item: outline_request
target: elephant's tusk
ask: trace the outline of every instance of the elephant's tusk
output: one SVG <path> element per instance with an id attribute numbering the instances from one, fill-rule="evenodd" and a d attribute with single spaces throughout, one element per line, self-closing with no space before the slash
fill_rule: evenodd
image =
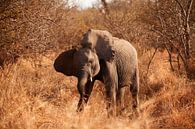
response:
<path id="1" fill-rule="evenodd" d="M 90 81 L 92 82 L 92 77 L 90 77 Z"/>

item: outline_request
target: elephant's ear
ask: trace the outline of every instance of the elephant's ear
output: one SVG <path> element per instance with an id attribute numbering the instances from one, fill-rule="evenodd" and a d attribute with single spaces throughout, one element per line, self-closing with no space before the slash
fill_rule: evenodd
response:
<path id="1" fill-rule="evenodd" d="M 99 30 L 95 30 L 92 29 L 88 30 L 83 36 L 83 40 L 82 38 L 81 43 L 82 47 L 87 47 L 91 49 L 95 49 L 99 59 L 108 60 L 112 60 L 114 58 L 114 54 L 115 54 L 113 46 L 114 44 L 113 38 L 111 34 L 107 31 Z"/>
<path id="2" fill-rule="evenodd" d="M 109 60 L 113 60 L 114 58 L 115 53 L 114 49 L 113 45 L 114 47 L 114 43 L 112 35 L 107 31 L 103 31 L 97 30 L 96 32 L 98 36 L 97 40 L 97 44 L 95 48 L 96 51 L 99 58 L 100 59 Z"/>
<path id="3" fill-rule="evenodd" d="M 56 59 L 54 63 L 54 67 L 57 72 L 60 72 L 68 76 L 75 76 L 75 74 L 73 64 L 73 57 L 74 53 L 78 50 L 74 49 L 72 49 L 61 53 Z"/>

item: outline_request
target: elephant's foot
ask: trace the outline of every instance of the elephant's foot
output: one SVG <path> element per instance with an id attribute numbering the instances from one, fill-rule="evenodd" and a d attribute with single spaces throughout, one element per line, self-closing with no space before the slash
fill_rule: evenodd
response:
<path id="1" fill-rule="evenodd" d="M 140 117 L 140 113 L 138 108 L 135 108 L 133 107 L 132 113 L 127 116 L 132 120 L 133 119 L 138 119 Z"/>
<path id="2" fill-rule="evenodd" d="M 139 118 L 140 117 L 136 114 L 138 113 L 132 113 L 128 115 L 128 117 L 130 120 L 134 120 Z"/>
<path id="3" fill-rule="evenodd" d="M 78 104 L 77 109 L 76 111 L 79 112 L 83 112 L 84 110 L 84 103 L 82 99 L 80 99 Z"/>
<path id="4" fill-rule="evenodd" d="M 107 108 L 107 112 L 108 118 L 115 117 L 117 116 L 116 106 L 111 106 L 110 104 Z"/>
<path id="5" fill-rule="evenodd" d="M 137 117 L 139 117 L 140 112 L 139 107 L 139 102 L 137 98 L 137 96 L 135 100 L 134 98 L 132 105 L 133 103 L 132 107 L 133 111 L 133 114 Z"/>
<path id="6" fill-rule="evenodd" d="M 124 109 L 123 107 L 120 111 L 121 116 L 127 117 L 127 115 L 129 111 L 128 109 L 124 107 Z"/>
<path id="7" fill-rule="evenodd" d="M 83 112 L 84 108 L 82 107 L 77 107 L 77 110 L 75 111 L 79 112 Z"/>

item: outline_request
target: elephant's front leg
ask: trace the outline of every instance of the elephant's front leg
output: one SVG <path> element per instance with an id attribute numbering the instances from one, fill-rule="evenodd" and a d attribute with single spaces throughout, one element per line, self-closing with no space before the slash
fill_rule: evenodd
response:
<path id="1" fill-rule="evenodd" d="M 81 79 L 80 77 L 78 80 L 78 85 L 77 85 L 80 96 L 79 102 L 78 104 L 77 111 L 79 112 L 83 110 L 84 110 L 84 105 L 87 104 L 89 98 L 91 94 L 95 80 L 88 80 L 88 76 L 84 74 Z"/>
<path id="2" fill-rule="evenodd" d="M 85 88 L 84 95 L 84 99 L 85 103 L 87 103 L 91 94 L 91 92 L 92 92 L 95 80 L 90 81 L 92 80 L 88 80 L 86 85 Z"/>
<path id="3" fill-rule="evenodd" d="M 79 112 L 83 111 L 85 102 L 84 99 L 85 95 L 84 97 L 85 93 L 85 86 L 88 80 L 88 78 L 87 74 L 83 73 L 79 78 L 78 76 L 78 82 L 77 86 L 79 94 L 80 94 L 80 98 L 78 103 L 77 110 Z"/>
<path id="4" fill-rule="evenodd" d="M 125 109 L 124 102 L 124 98 L 126 87 L 119 87 L 118 91 L 117 92 L 117 99 L 116 97 L 117 101 L 117 111 L 119 114 L 120 115 L 121 115 L 123 110 Z"/>
<path id="5" fill-rule="evenodd" d="M 106 67 L 104 71 L 105 72 L 104 75 L 104 80 L 106 88 L 107 103 L 108 115 L 116 116 L 116 93 L 118 86 L 118 77 L 116 67 L 114 64 L 114 62 L 106 62 Z"/>

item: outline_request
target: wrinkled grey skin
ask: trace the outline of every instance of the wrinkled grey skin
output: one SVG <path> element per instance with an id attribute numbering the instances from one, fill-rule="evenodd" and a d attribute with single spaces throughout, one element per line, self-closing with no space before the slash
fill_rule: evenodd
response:
<path id="1" fill-rule="evenodd" d="M 88 48 L 82 48 L 78 50 L 74 49 L 69 50 L 62 53 L 57 57 L 54 63 L 54 67 L 57 72 L 60 72 L 68 76 L 74 76 L 78 78 L 78 82 L 77 87 L 80 95 L 80 99 L 78 104 L 77 111 L 82 111 L 84 107 L 84 104 L 87 103 L 89 97 L 92 90 L 92 86 L 91 85 L 93 80 L 91 79 L 96 76 L 100 70 L 99 60 L 98 59 L 97 55 L 93 51 Z"/>
<path id="2" fill-rule="evenodd" d="M 109 85 L 109 81 L 110 81 L 108 78 L 108 85 L 109 87 L 113 85 L 113 88 L 115 88 L 116 94 L 116 102 L 120 107 L 122 110 L 124 107 L 124 99 L 125 87 L 129 87 L 133 99 L 132 104 L 134 112 L 138 115 L 139 113 L 139 107 L 138 109 L 139 103 L 138 97 L 139 89 L 139 77 L 138 64 L 137 53 L 134 47 L 127 41 L 113 37 L 114 43 L 115 56 L 113 61 L 109 63 L 109 66 L 107 66 L 110 71 L 110 74 L 111 80 L 114 80 L 112 84 Z M 113 97 L 108 96 L 111 98 Z"/>
<path id="3" fill-rule="evenodd" d="M 95 49 L 96 52 L 100 61 L 100 71 L 99 76 L 105 84 L 106 88 L 106 92 L 108 104 L 108 110 L 109 114 L 116 116 L 116 105 L 118 105 L 122 110 L 124 107 L 124 90 L 126 86 L 130 87 L 131 95 L 132 93 L 133 105 L 133 109 L 136 114 L 139 114 L 139 109 L 138 107 L 139 103 L 138 99 L 139 85 L 139 79 L 138 66 L 137 53 L 134 47 L 127 41 L 113 37 L 112 36 L 109 32 L 100 30 L 96 30 L 90 29 L 85 33 L 81 42 L 81 45 L 85 48 L 90 48 L 91 50 Z"/>

